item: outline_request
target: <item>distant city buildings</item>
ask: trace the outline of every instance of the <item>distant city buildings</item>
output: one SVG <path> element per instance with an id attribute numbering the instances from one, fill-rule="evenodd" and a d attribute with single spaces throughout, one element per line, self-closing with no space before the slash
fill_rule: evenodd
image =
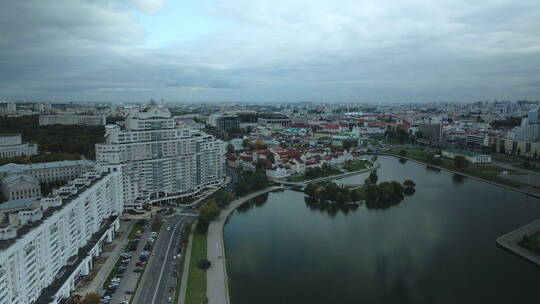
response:
<path id="1" fill-rule="evenodd" d="M 37 145 L 29 143 L 23 143 L 21 138 L 21 134 L 0 134 L 0 158 L 10 158 L 22 156 L 27 156 L 36 155 L 38 151 Z"/>
<path id="2" fill-rule="evenodd" d="M 98 126 L 106 124 L 106 117 L 102 115 L 39 115 L 39 126 L 54 125 L 77 125 Z"/>
<path id="3" fill-rule="evenodd" d="M 276 118 L 272 119 L 262 118 L 258 118 L 257 122 L 260 126 L 261 125 L 267 126 L 272 125 L 284 127 L 287 127 L 292 125 L 292 120 L 288 118 Z"/>
<path id="4" fill-rule="evenodd" d="M 168 109 L 152 104 L 140 110 L 133 108 L 126 118 L 124 129 L 111 125 L 106 126 L 106 143 L 96 145 L 96 160 L 98 164 L 107 168 L 112 171 L 120 171 L 122 175 L 122 189 L 126 208 L 141 209 L 147 204 L 164 199 L 171 200 L 193 196 L 207 187 L 216 187 L 223 182 L 225 160 L 223 156 L 225 152 L 225 144 L 221 141 L 200 131 L 194 130 L 176 125 Z"/>
<path id="5" fill-rule="evenodd" d="M 214 114 L 209 116 L 209 125 L 210 125 L 216 128 L 217 130 L 222 131 L 229 131 L 233 129 L 239 129 L 240 127 L 240 120 L 238 116 L 237 115 L 229 114 Z"/>
<path id="6" fill-rule="evenodd" d="M 512 139 L 524 141 L 540 141 L 540 107 L 529 111 L 527 117 L 523 118 L 521 126 L 517 127 L 513 129 L 508 133 L 508 138 Z"/>

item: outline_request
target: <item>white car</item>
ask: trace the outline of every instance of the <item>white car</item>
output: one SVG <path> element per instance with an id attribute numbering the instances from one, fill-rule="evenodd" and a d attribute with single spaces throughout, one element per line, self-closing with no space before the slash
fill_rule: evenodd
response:
<path id="1" fill-rule="evenodd" d="M 171 227 L 167 227 L 167 231 L 170 231 L 171 229 Z"/>

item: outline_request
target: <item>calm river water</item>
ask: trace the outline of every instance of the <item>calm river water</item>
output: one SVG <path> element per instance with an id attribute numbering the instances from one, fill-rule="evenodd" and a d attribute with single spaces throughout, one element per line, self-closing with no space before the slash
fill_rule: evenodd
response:
<path id="1" fill-rule="evenodd" d="M 225 227 L 225 237 L 232 304 L 291 303 L 511 303 L 530 303 L 539 297 L 540 268 L 498 247 L 494 241 L 497 237 L 540 217 L 540 200 L 475 180 L 454 175 L 445 171 L 437 171 L 410 161 L 403 164 L 393 157 L 378 157 L 382 166 L 378 171 L 379 181 L 413 179 L 417 185 L 415 194 L 404 199 L 400 204 L 381 210 L 371 210 L 361 204 L 357 209 L 342 210 L 309 208 L 305 203 L 303 193 L 288 190 L 269 194 L 243 206 L 231 216 Z M 345 183 L 361 183 L 367 175 L 363 174 L 340 180 Z"/>

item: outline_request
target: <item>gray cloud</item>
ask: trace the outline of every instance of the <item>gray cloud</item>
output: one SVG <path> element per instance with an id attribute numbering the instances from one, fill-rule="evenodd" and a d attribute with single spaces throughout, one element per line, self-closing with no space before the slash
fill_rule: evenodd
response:
<path id="1" fill-rule="evenodd" d="M 158 49 L 144 47 L 145 31 L 139 25 L 134 10 L 157 14 L 164 9 L 164 1 L 156 0 L 109 1 L 103 0 L 39 1 L 35 0 L 17 1 L 0 0 L 0 99 L 44 99 L 145 101 L 149 98 L 160 96 L 172 101 L 196 100 L 283 101 L 307 100 L 324 101 L 410 101 L 538 98 L 540 76 L 540 2 L 534 0 L 516 1 L 452 1 L 448 3 L 414 0 L 400 1 L 226 0 L 217 1 L 215 5 L 205 7 L 205 13 L 224 24 L 213 33 Z"/>

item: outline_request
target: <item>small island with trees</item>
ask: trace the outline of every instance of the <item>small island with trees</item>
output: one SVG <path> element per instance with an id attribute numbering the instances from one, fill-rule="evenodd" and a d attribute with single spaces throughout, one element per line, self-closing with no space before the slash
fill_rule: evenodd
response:
<path id="1" fill-rule="evenodd" d="M 339 204 L 356 204 L 361 202 L 365 202 L 367 207 L 371 209 L 379 209 L 386 208 L 399 203 L 404 197 L 404 195 L 412 195 L 415 191 L 415 183 L 411 180 L 405 180 L 403 184 L 397 181 L 385 182 L 377 183 L 378 179 L 376 172 L 371 172 L 369 176 L 365 181 L 363 186 L 354 188 L 337 185 L 335 182 L 317 183 L 312 183 L 307 185 L 304 189 L 304 193 L 309 197 L 305 199 L 311 203 L 329 202 Z"/>

